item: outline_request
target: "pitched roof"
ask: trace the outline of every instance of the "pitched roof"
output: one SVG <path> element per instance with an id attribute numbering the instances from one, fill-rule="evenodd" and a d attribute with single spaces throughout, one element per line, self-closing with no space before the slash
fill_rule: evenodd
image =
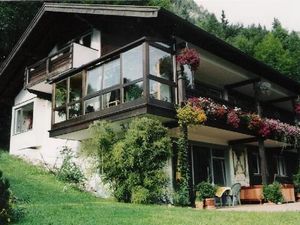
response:
<path id="1" fill-rule="evenodd" d="M 0 81 L 5 75 L 10 76 L 9 68 L 14 66 L 15 60 L 23 54 L 22 47 L 27 40 L 30 34 L 34 32 L 34 29 L 45 16 L 53 13 L 76 14 L 82 14 L 103 15 L 121 17 L 128 17 L 151 18 L 157 20 L 157 24 L 163 23 L 169 25 L 173 34 L 202 48 L 213 53 L 220 57 L 225 59 L 246 69 L 286 88 L 297 93 L 300 93 L 300 84 L 292 80 L 265 64 L 244 53 L 238 49 L 232 46 L 211 34 L 170 12 L 160 7 L 129 6 L 113 5 L 103 5 L 95 4 L 91 5 L 85 4 L 59 3 L 45 3 L 41 8 L 11 52 L 0 68 Z M 0 82 L 0 95 L 3 87 Z"/>

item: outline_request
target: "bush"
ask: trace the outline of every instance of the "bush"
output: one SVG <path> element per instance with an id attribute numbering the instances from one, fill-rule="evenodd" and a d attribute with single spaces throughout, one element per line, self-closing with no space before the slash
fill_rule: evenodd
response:
<path id="1" fill-rule="evenodd" d="M 82 152 L 89 156 L 97 157 L 98 161 L 98 168 L 101 168 L 103 181 L 111 186 L 114 196 L 118 201 L 127 202 L 154 203 L 165 201 L 165 197 L 168 181 L 167 177 L 163 169 L 171 153 L 171 141 L 167 134 L 167 129 L 163 127 L 159 121 L 147 118 L 140 118 L 132 121 L 126 129 L 124 125 L 123 131 L 118 133 L 114 131 L 112 124 L 98 121 L 93 124 L 89 128 L 92 138 L 83 142 L 82 148 Z"/>
<path id="2" fill-rule="evenodd" d="M 141 186 L 137 186 L 132 189 L 131 197 L 131 201 L 132 203 L 141 204 L 145 204 L 149 202 L 149 199 L 151 195 L 150 194 L 149 190 Z"/>
<path id="3" fill-rule="evenodd" d="M 65 145 L 61 151 L 61 154 L 63 158 L 63 161 L 61 166 L 57 171 L 56 175 L 58 179 L 63 181 L 78 185 L 82 184 L 84 182 L 85 178 L 81 170 L 73 161 L 73 160 L 75 157 L 74 152 L 73 154 L 72 149 L 66 146 Z"/>
<path id="4" fill-rule="evenodd" d="M 298 193 L 300 193 L 300 170 L 299 168 L 297 175 L 296 173 L 293 177 L 293 182 L 295 187 L 295 191 Z"/>
<path id="5" fill-rule="evenodd" d="M 277 182 L 272 183 L 274 184 L 264 185 L 263 190 L 263 194 L 265 201 L 269 201 L 278 204 L 276 203 L 281 203 L 283 200 L 283 196 L 282 196 L 280 184 Z"/>
<path id="6" fill-rule="evenodd" d="M 11 198 L 10 185 L 8 179 L 4 178 L 3 175 L 2 171 L 0 171 L 0 224 L 5 224 L 9 223 L 12 219 L 12 213 Z"/>
<path id="7" fill-rule="evenodd" d="M 189 192 L 187 182 L 184 182 L 182 181 L 177 183 L 176 190 L 173 195 L 173 204 L 177 206 L 189 206 L 191 203 L 189 199 Z"/>
<path id="8" fill-rule="evenodd" d="M 202 200 L 206 198 L 214 198 L 216 191 L 217 188 L 209 182 L 205 181 L 203 181 L 196 186 L 196 191 L 198 194 L 197 198 L 200 200 Z"/>

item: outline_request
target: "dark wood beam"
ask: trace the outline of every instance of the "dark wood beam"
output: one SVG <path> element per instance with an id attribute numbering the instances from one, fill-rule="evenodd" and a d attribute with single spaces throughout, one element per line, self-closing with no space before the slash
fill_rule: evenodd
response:
<path id="1" fill-rule="evenodd" d="M 252 138 L 247 138 L 232 140 L 228 141 L 228 145 L 238 145 L 245 144 L 258 141 L 258 138 L 256 137 L 250 137 Z"/>
<path id="2" fill-rule="evenodd" d="M 246 85 L 255 83 L 260 81 L 260 78 L 253 78 L 255 79 L 250 79 L 238 82 L 231 84 L 225 85 L 224 88 L 227 89 L 227 90 L 236 88 L 241 87 Z"/>
<path id="3" fill-rule="evenodd" d="M 264 101 L 261 103 L 267 103 L 269 104 L 283 102 L 293 100 L 297 98 L 297 96 L 286 96 L 288 97 L 284 97 L 270 100 Z"/>

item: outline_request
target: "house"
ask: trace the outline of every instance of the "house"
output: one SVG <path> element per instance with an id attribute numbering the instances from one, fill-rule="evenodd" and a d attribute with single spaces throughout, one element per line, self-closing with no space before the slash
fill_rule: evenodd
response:
<path id="1" fill-rule="evenodd" d="M 69 4 L 45 3 L 1 67 L 0 72 L 0 88 L 1 98 L 11 102 L 12 106 L 10 153 L 27 157 L 33 160 L 44 160 L 53 164 L 61 146 L 68 145 L 75 149 L 80 145 L 80 141 L 88 137 L 87 128 L 92 121 L 104 119 L 120 124 L 138 116 L 150 116 L 158 119 L 169 128 L 171 136 L 178 137 L 179 130 L 174 106 L 188 97 L 207 97 L 216 102 L 229 106 L 242 108 L 245 112 L 257 112 L 260 116 L 279 120 L 294 127 L 296 120 L 294 109 L 300 90 L 300 85 L 278 72 L 183 19 L 162 8 L 152 7 L 70 4 Z M 190 148 L 193 185 L 209 178 L 215 184 L 226 186 L 238 182 L 245 186 L 256 185 L 276 180 L 285 183 L 291 183 L 292 175 L 298 169 L 298 153 L 296 148 L 273 138 L 261 138 L 246 129 L 232 127 L 222 121 L 211 120 L 203 125 L 189 128 L 188 133 Z M 186 86 L 178 77 L 178 67 L 176 63 L 176 55 L 185 47 L 196 49 L 201 55 L 201 66 L 193 73 L 186 67 L 186 74 L 190 79 Z M 171 177 L 175 178 L 176 174 L 175 163 L 170 165 Z M 265 89 L 269 92 L 264 94 L 257 93 Z"/>

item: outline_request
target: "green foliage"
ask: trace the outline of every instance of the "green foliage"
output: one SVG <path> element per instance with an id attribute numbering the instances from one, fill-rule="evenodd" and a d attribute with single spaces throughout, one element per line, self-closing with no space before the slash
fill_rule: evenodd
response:
<path id="1" fill-rule="evenodd" d="M 82 185 L 85 179 L 85 178 L 81 170 L 77 164 L 73 161 L 75 157 L 75 156 L 71 148 L 64 146 L 60 153 L 61 153 L 62 157 L 63 157 L 63 161 L 61 166 L 57 171 L 56 175 L 58 179 L 63 181 L 71 183 L 77 185 Z"/>
<path id="2" fill-rule="evenodd" d="M 206 181 L 203 181 L 197 185 L 196 188 L 196 192 L 198 192 L 198 196 L 197 196 L 199 200 L 202 200 L 206 198 L 213 198 L 215 196 L 216 190 L 216 186 L 212 185 L 210 182 Z"/>
<path id="3" fill-rule="evenodd" d="M 163 127 L 159 121 L 147 118 L 140 118 L 132 121 L 129 125 L 128 129 L 118 133 L 113 130 L 113 125 L 107 122 L 101 122 L 97 121 L 89 127 L 92 138 L 83 142 L 82 152 L 87 155 L 92 156 L 96 156 L 98 160 L 98 166 L 103 173 L 103 181 L 111 185 L 114 196 L 118 201 L 131 202 L 154 203 L 164 201 L 168 180 L 163 169 L 171 153 L 171 141 L 167 134 L 167 129 Z"/>
<path id="4" fill-rule="evenodd" d="M 175 192 L 173 194 L 173 204 L 177 206 L 190 206 L 191 204 L 189 196 L 189 191 L 187 181 L 182 179 L 182 180 L 177 183 L 176 185 Z"/>
<path id="5" fill-rule="evenodd" d="M 11 206 L 11 193 L 9 187 L 10 189 L 10 185 L 9 180 L 3 177 L 3 173 L 4 172 L 0 171 L 0 224 L 6 224 L 10 222 L 12 218 L 11 211 L 12 211 Z"/>
<path id="6" fill-rule="evenodd" d="M 296 173 L 293 177 L 293 182 L 295 187 L 295 191 L 298 193 L 300 193 L 300 170 L 299 168 L 297 175 Z"/>
<path id="7" fill-rule="evenodd" d="M 155 205 L 144 205 L 134 204 L 130 205 L 121 203 L 117 204 L 113 201 L 109 199 L 98 198 L 91 194 L 73 189 L 64 190 L 64 183 L 59 181 L 53 176 L 40 167 L 32 165 L 6 153 L 0 153 L 0 168 L 6 176 L 10 178 L 11 189 L 20 199 L 29 199 L 31 201 L 23 202 L 22 205 L 26 212 L 25 217 L 17 224 L 28 225 L 88 225 L 103 224 L 134 225 L 138 224 L 149 225 L 159 224 L 170 225 L 180 225 L 211 224 L 234 225 L 251 225 L 255 224 L 260 225 L 264 224 L 281 225 L 298 225 L 300 217 L 299 212 L 236 212 L 213 210 L 198 212 L 190 208 L 184 208 Z"/>
<path id="8" fill-rule="evenodd" d="M 277 203 L 281 203 L 283 200 L 283 196 L 282 196 L 280 184 L 277 182 L 272 183 L 274 184 L 264 185 L 263 190 L 263 194 L 264 198 L 266 201 L 270 201 L 277 204 Z"/>

